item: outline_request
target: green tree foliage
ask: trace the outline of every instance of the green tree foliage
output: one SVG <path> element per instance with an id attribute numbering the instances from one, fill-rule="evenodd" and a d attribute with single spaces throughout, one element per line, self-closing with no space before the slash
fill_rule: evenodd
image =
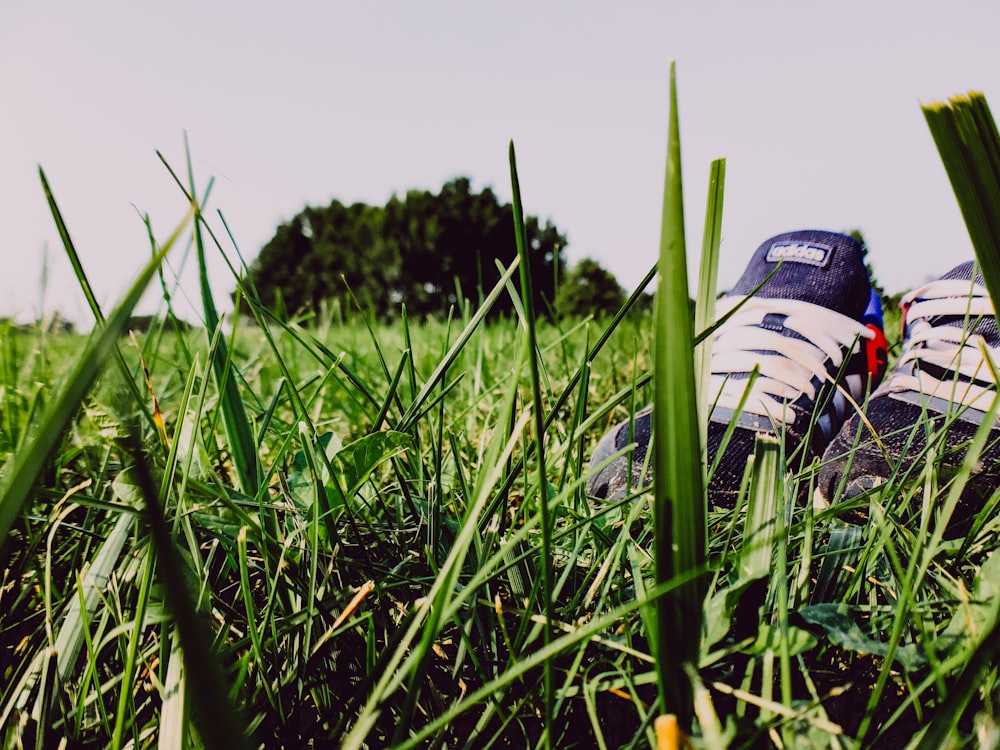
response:
<path id="1" fill-rule="evenodd" d="M 571 268 L 559 288 L 556 300 L 556 309 L 560 316 L 573 317 L 580 317 L 588 315 L 599 317 L 615 314 L 625 302 L 626 294 L 614 276 L 593 259 L 584 258 Z"/>
<path id="2" fill-rule="evenodd" d="M 474 193 L 467 177 L 446 182 L 439 193 L 411 190 L 401 199 L 394 195 L 383 208 L 359 203 L 347 205 L 335 200 L 325 207 L 306 207 L 289 222 L 282 224 L 249 268 L 250 276 L 263 302 L 271 308 L 316 312 L 324 301 L 351 308 L 348 287 L 362 306 L 381 317 L 394 317 L 403 303 L 409 314 L 424 316 L 444 313 L 464 296 L 475 300 L 481 290 L 489 290 L 500 277 L 495 260 L 509 266 L 516 256 L 512 206 L 500 202 L 490 188 Z M 543 224 L 535 217 L 526 217 L 536 309 L 549 310 L 555 298 L 556 284 L 565 267 L 565 238 L 550 221 Z M 509 311 L 512 306 L 508 297 L 501 297 L 496 310 Z"/>
<path id="3" fill-rule="evenodd" d="M 878 295 L 883 306 L 884 311 L 895 310 L 898 306 L 902 293 L 889 295 L 876 276 L 869 260 L 868 261 L 869 247 L 861 230 L 856 228 L 849 231 L 848 234 L 858 242 L 862 247 L 866 270 L 868 271 L 869 278 L 872 288 Z"/>

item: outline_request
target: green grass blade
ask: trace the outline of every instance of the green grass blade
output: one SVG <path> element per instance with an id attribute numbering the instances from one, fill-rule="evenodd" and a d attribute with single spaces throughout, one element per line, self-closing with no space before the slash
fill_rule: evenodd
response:
<path id="1" fill-rule="evenodd" d="M 231 357 L 225 336 L 221 335 L 215 337 L 221 322 L 213 298 L 207 271 L 206 252 L 203 231 L 204 218 L 201 207 L 205 199 L 199 202 L 195 188 L 190 153 L 185 136 L 185 149 L 188 173 L 187 189 L 160 154 L 161 160 L 189 200 L 194 216 L 193 233 L 199 272 L 199 281 L 206 332 L 210 341 L 216 337 L 216 346 L 211 349 L 211 365 L 220 393 L 220 405 L 229 446 L 240 489 L 247 495 L 256 496 L 260 487 L 260 470 L 255 440 L 232 366 Z"/>
<path id="2" fill-rule="evenodd" d="M 122 680 L 112 737 L 109 746 L 114 750 L 121 748 L 127 719 L 134 725 L 136 717 L 136 707 L 133 700 L 134 686 L 133 680 L 137 670 L 138 653 L 145 625 L 145 615 L 149 600 L 150 587 L 153 576 L 153 562 L 148 553 L 144 557 L 139 589 L 133 616 L 133 621 L 125 660 L 121 672 Z M 133 725 L 133 741 L 139 739 Z"/>
<path id="3" fill-rule="evenodd" d="M 759 433 L 756 437 L 750 490 L 745 521 L 743 543 L 740 553 L 740 576 L 747 579 L 771 577 L 776 529 L 775 522 L 779 506 L 779 496 L 782 489 L 780 463 L 781 444 L 775 436 Z"/>
<path id="4" fill-rule="evenodd" d="M 169 642 L 170 646 L 168 665 L 163 687 L 163 699 L 159 729 L 158 750 L 184 750 L 187 734 L 186 699 L 187 687 L 183 661 L 183 653 L 174 627 L 163 632 L 170 632 Z"/>
<path id="5" fill-rule="evenodd" d="M 717 159 L 710 165 L 709 190 L 695 307 L 694 332 L 706 330 L 714 321 L 718 270 L 722 225 L 722 212 L 725 177 L 725 159 Z M 698 394 L 699 419 L 701 425 L 707 425 L 711 352 L 711 337 L 695 345 L 695 375 Z"/>
<path id="6" fill-rule="evenodd" d="M 158 491 L 143 453 L 138 436 L 130 439 L 136 483 L 144 499 L 144 517 L 148 523 L 158 577 L 164 588 L 164 597 L 173 616 L 183 651 L 192 699 L 199 709 L 194 715 L 197 729 L 206 749 L 249 748 L 244 731 L 245 724 L 230 700 L 230 689 L 220 661 L 212 647 L 210 634 L 199 614 L 184 577 L 185 563 L 176 546 L 159 500 Z"/>
<path id="7" fill-rule="evenodd" d="M 103 325 L 105 317 L 96 298 L 75 246 L 43 170 L 39 167 L 39 176 L 47 202 L 69 260 L 96 322 Z M 113 352 L 123 376 L 123 381 L 130 390 L 135 402 L 142 410 L 147 422 L 152 423 L 152 415 L 143 398 L 141 390 L 132 376 L 120 349 L 116 345 Z M 153 255 L 157 253 L 153 244 Z M 181 227 L 187 223 L 182 222 Z"/>
<path id="8" fill-rule="evenodd" d="M 993 300 L 1000 300 L 1000 136 L 984 96 L 976 91 L 966 95 L 953 97 L 946 103 L 933 103 L 922 108 L 928 125 L 953 188 L 988 289 Z"/>
<path id="9" fill-rule="evenodd" d="M 519 265 L 519 258 L 516 258 L 506 270 L 476 313 L 465 327 L 444 358 L 425 382 L 417 396 L 410 405 L 401 419 L 397 429 L 404 431 L 408 430 L 412 425 L 428 399 L 448 369 L 464 348 L 475 331 L 486 317 L 493 304 L 503 291 Z"/>
<path id="10" fill-rule="evenodd" d="M 654 340 L 654 457 L 656 581 L 663 586 L 675 576 L 686 578 L 704 568 L 706 557 L 706 511 L 692 348 L 693 334 L 689 310 L 679 130 L 675 69 L 672 63 L 670 75 L 670 116 L 663 207 Z M 657 601 L 657 667 L 664 712 L 676 714 L 683 729 L 690 731 L 693 717 L 693 700 L 685 665 L 698 663 L 705 584 L 695 576 Z"/>
<path id="11" fill-rule="evenodd" d="M 45 196 L 62 242 L 66 251 L 75 275 L 79 282 L 88 304 L 97 321 L 103 322 L 104 316 L 82 264 L 61 213 L 57 205 L 44 171 L 39 166 L 39 175 Z"/>
<path id="12" fill-rule="evenodd" d="M 554 622 L 554 610 L 552 592 L 551 540 L 552 530 L 548 505 L 544 439 L 545 431 L 542 395 L 539 372 L 537 335 L 530 264 L 514 147 L 511 141 L 509 148 L 509 156 L 513 196 L 514 225 L 517 248 L 520 261 L 521 296 L 527 324 L 527 346 L 531 380 L 531 386 L 535 427 L 535 458 L 538 470 L 538 505 L 541 516 L 541 541 L 539 566 L 542 571 L 542 593 L 547 623 Z M 546 661 L 543 666 L 544 674 L 545 707 L 543 744 L 550 748 L 552 739 L 550 725 L 553 718 L 553 681 L 551 661 Z M 552 638 L 551 628 L 547 626 L 543 630 L 543 644 L 548 646 Z"/>

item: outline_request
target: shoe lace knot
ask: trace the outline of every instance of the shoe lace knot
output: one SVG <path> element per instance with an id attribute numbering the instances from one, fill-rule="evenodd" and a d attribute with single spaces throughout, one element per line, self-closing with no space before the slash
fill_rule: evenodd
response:
<path id="1" fill-rule="evenodd" d="M 718 395 L 714 403 L 715 413 L 740 412 L 768 418 L 774 425 L 793 424 L 799 414 L 788 406 L 805 398 L 812 405 L 824 383 L 832 383 L 847 356 L 856 349 L 859 339 L 872 339 L 876 332 L 853 319 L 822 306 L 800 300 L 733 296 L 724 298 L 718 304 L 720 319 L 742 301 L 742 305 L 716 332 L 712 345 L 710 393 Z M 747 381 L 756 366 L 760 374 L 748 389 Z M 851 383 L 851 391 L 864 389 L 862 378 L 856 377 L 857 383 Z M 852 393 L 855 399 L 864 394 Z M 738 407 L 746 398 L 741 411 Z"/>

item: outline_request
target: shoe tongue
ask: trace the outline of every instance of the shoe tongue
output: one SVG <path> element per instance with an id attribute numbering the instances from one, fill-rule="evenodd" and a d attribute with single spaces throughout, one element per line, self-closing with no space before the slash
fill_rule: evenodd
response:
<path id="1" fill-rule="evenodd" d="M 867 270 L 864 263 L 862 246 L 850 236 L 819 230 L 807 230 L 781 234 L 767 240 L 756 250 L 745 271 L 730 293 L 734 295 L 748 295 L 767 278 L 756 297 L 794 299 L 819 305 L 856 319 L 861 319 L 869 303 L 870 289 Z"/>

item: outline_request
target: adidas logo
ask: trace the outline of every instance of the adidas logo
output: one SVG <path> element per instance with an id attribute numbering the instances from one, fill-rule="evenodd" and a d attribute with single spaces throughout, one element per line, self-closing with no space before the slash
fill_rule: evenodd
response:
<path id="1" fill-rule="evenodd" d="M 778 262 L 782 260 L 793 262 L 802 263 L 819 267 L 825 267 L 831 258 L 832 247 L 819 244 L 795 242 L 781 242 L 771 245 L 766 255 L 766 262 Z"/>

